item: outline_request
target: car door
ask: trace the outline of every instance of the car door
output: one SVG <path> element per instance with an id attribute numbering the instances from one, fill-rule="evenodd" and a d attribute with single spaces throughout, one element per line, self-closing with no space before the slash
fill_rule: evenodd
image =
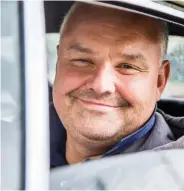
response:
<path id="1" fill-rule="evenodd" d="M 44 9 L 42 1 L 1 1 L 1 11 L 2 15 L 1 20 L 2 24 L 1 43 L 2 47 L 1 56 L 1 80 L 2 84 L 1 89 L 1 146 L 2 153 L 1 154 L 1 189 L 5 190 L 34 189 L 48 189 L 49 171 L 49 155 L 48 112 L 48 100 L 47 77 L 47 71 L 45 45 L 45 30 Z"/>

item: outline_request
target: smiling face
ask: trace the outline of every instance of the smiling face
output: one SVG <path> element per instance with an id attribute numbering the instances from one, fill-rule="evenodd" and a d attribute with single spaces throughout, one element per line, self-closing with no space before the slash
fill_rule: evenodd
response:
<path id="1" fill-rule="evenodd" d="M 114 143 L 121 138 L 133 132 L 139 128 L 146 122 L 153 112 L 156 102 L 159 98 L 165 86 L 169 73 L 169 65 L 166 61 L 160 64 L 161 50 L 159 30 L 160 26 L 158 21 L 147 17 L 127 12 L 93 6 L 84 4 L 77 8 L 70 17 L 60 40 L 60 44 L 58 48 L 58 56 L 56 74 L 54 85 L 53 94 L 54 105 L 59 116 L 67 131 L 67 133 L 74 137 L 96 140 L 110 140 Z"/>

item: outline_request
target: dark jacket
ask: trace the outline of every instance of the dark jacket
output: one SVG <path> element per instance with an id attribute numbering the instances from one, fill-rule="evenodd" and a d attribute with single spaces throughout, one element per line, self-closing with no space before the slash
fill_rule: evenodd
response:
<path id="1" fill-rule="evenodd" d="M 156 118 L 154 126 L 149 134 L 148 134 L 137 141 L 131 145 L 125 150 L 123 150 L 122 154 L 125 153 L 129 153 L 142 151 L 149 150 L 159 150 L 179 148 L 184 148 L 184 117 L 173 117 L 164 113 L 164 112 L 158 109 L 157 110 L 155 114 Z M 51 167 L 55 167 L 65 165 L 67 165 L 67 162 L 65 158 L 65 148 L 66 136 L 66 132 L 57 114 L 53 104 L 51 102 L 50 107 L 50 159 Z"/>

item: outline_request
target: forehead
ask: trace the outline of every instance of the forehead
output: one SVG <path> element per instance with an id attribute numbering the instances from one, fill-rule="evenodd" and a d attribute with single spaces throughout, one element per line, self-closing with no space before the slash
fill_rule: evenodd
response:
<path id="1" fill-rule="evenodd" d="M 136 35 L 134 34 L 139 34 L 136 36 L 142 36 L 151 40 L 158 40 L 159 27 L 159 24 L 157 20 L 149 17 L 125 11 L 108 8 L 97 6 L 90 5 L 86 4 L 82 4 L 82 5 L 77 7 L 70 13 L 65 26 L 65 34 L 69 34 L 80 30 L 80 34 L 81 32 L 83 33 L 93 31 L 93 33 L 95 33 L 95 29 L 99 34 L 100 32 L 105 34 L 104 32 L 108 33 L 108 35 L 112 37 L 117 36 L 115 37 L 123 36 L 123 35 L 131 33 L 129 36 L 135 37 Z"/>
<path id="2" fill-rule="evenodd" d="M 149 58 L 151 52 L 155 52 L 155 55 L 160 56 L 161 49 L 160 46 L 160 42 L 158 38 L 158 23 L 154 20 L 133 14 L 124 12 L 122 13 L 118 12 L 118 14 L 110 11 L 110 12 L 106 11 L 105 13 L 94 10 L 87 10 L 92 12 L 80 13 L 74 13 L 69 20 L 66 26 L 66 30 L 62 36 L 62 41 L 61 46 L 68 47 L 75 43 L 79 43 L 84 45 L 89 48 L 95 49 L 100 52 L 106 48 L 115 51 L 125 50 L 134 51 L 138 50 L 146 53 Z"/>
<path id="3" fill-rule="evenodd" d="M 116 53 L 137 53 L 141 52 L 141 53 L 146 55 L 144 56 L 149 58 L 150 54 L 154 52 L 156 57 L 159 56 L 160 52 L 160 44 L 156 41 L 152 39 L 151 40 L 144 35 L 145 34 L 140 32 L 140 31 L 129 28 L 124 27 L 122 28 L 115 25 L 109 25 L 109 23 L 107 23 L 107 25 L 104 23 L 100 25 L 98 22 L 90 23 L 88 23 L 90 22 L 79 25 L 78 27 L 74 28 L 74 30 L 66 35 L 62 41 L 61 45 L 63 45 L 63 48 L 69 49 L 68 48 L 75 44 L 81 44 L 88 48 L 92 49 L 95 52 L 102 53 L 107 52 Z"/>
<path id="4" fill-rule="evenodd" d="M 67 36 L 72 39 L 82 39 L 85 41 L 97 41 L 102 42 L 102 41 L 110 43 L 121 44 L 125 42 L 133 42 L 137 40 L 147 40 L 145 34 L 139 31 L 140 30 L 135 30 L 130 27 L 122 27 L 113 23 L 108 23 L 97 21 L 90 22 L 86 21 L 73 28 L 72 32 L 70 32 L 65 36 Z"/>

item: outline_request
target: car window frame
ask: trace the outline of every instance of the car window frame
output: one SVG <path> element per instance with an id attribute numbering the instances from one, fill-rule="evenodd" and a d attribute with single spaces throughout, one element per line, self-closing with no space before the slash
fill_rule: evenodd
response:
<path id="1" fill-rule="evenodd" d="M 45 34 L 45 29 L 44 6 L 43 1 L 23 1 L 23 17 L 24 49 L 24 76 L 25 82 L 24 86 L 25 104 L 25 169 L 25 190 L 35 189 L 48 190 L 49 188 L 49 173 L 50 169 L 49 158 L 50 158 L 49 151 L 49 123 L 48 92 L 47 69 L 46 57 Z"/>

